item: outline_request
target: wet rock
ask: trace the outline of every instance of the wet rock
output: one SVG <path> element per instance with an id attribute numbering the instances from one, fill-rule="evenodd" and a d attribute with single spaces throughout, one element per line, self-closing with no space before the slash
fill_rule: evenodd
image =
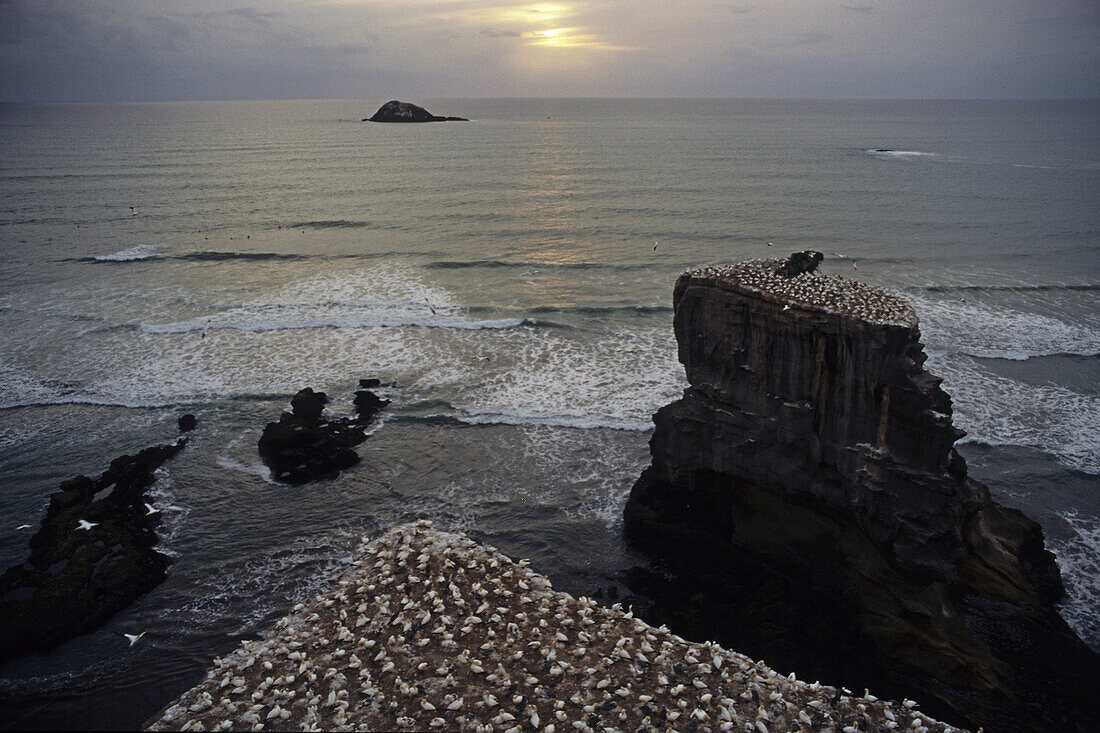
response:
<path id="1" fill-rule="evenodd" d="M 315 392 L 311 388 L 307 387 L 297 393 L 291 400 L 292 411 L 295 416 L 303 420 L 311 421 L 320 420 L 324 407 L 329 401 L 327 395 L 323 392 Z"/>
<path id="2" fill-rule="evenodd" d="M 194 429 L 197 425 L 197 418 L 192 414 L 189 413 L 182 416 L 178 419 L 178 427 L 181 432 L 188 432 Z"/>
<path id="3" fill-rule="evenodd" d="M 372 117 L 363 119 L 363 121 L 382 122 L 406 122 L 413 123 L 422 122 L 469 121 L 465 118 L 449 116 L 437 116 L 432 114 L 425 109 L 416 105 L 396 100 L 392 100 L 384 104 Z"/>
<path id="4" fill-rule="evenodd" d="M 1100 659 L 1069 628 L 1053 606 L 1063 593 L 1059 572 L 1038 525 L 1019 512 L 993 503 L 986 487 L 970 478 L 953 444 L 963 434 L 951 424 L 951 404 L 938 379 L 923 369 L 925 357 L 909 308 L 865 285 L 814 273 L 776 284 L 770 278 L 781 262 L 687 272 L 676 282 L 674 320 L 680 355 L 690 385 L 683 398 L 657 411 L 651 446 L 652 462 L 633 487 L 624 515 L 627 535 L 673 569 L 665 576 L 635 573 L 630 588 L 653 599 L 654 613 L 687 621 L 691 633 L 722 640 L 763 658 L 789 660 L 796 672 L 842 681 L 852 688 L 875 687 L 884 695 L 919 697 L 928 711 L 949 721 L 994 730 L 1089 730 L 1100 714 L 1094 690 L 1100 686 Z M 833 288 L 828 298 L 816 298 L 809 288 Z"/>
<path id="5" fill-rule="evenodd" d="M 159 512 L 150 513 L 144 505 L 150 499 L 143 493 L 155 482 L 155 470 L 184 447 L 186 438 L 173 444 L 150 447 L 133 456 L 125 455 L 112 461 L 108 470 L 95 480 L 82 475 L 66 482 L 53 494 L 39 531 L 30 539 L 31 555 L 26 562 L 8 569 L 0 578 L 0 662 L 27 653 L 43 653 L 68 640 L 95 629 L 164 579 L 170 558 L 154 550 L 157 540 L 155 529 L 160 520 Z M 95 524 L 89 530 L 78 529 L 80 520 Z"/>
<path id="6" fill-rule="evenodd" d="M 355 392 L 354 404 L 356 408 L 359 422 L 365 423 L 369 421 L 382 409 L 388 405 L 390 401 L 379 397 L 372 391 L 368 389 L 362 389 Z"/>
<path id="7" fill-rule="evenodd" d="M 379 398 L 368 390 L 357 390 L 355 401 L 357 416 L 327 419 L 323 417 L 324 405 L 328 403 L 327 395 L 307 387 L 296 394 L 291 402 L 292 413 L 284 412 L 278 421 L 270 423 L 265 427 L 258 444 L 259 455 L 272 472 L 272 477 L 278 481 L 291 484 L 301 484 L 318 479 L 335 478 L 340 472 L 357 464 L 360 456 L 352 449 L 366 440 L 365 427 L 388 402 Z"/>
<path id="8" fill-rule="evenodd" d="M 823 259 L 824 255 L 820 252 L 810 250 L 792 253 L 787 261 L 777 270 L 778 275 L 788 278 L 792 278 L 802 274 L 812 272 L 816 269 Z"/>

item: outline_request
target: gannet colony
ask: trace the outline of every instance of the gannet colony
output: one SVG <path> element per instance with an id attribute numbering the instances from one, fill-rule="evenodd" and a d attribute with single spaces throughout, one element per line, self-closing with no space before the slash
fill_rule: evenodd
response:
<path id="1" fill-rule="evenodd" d="M 893 702 L 776 673 L 762 663 L 710 643 L 693 643 L 633 617 L 632 612 L 552 590 L 549 580 L 491 547 L 480 546 L 462 534 L 445 533 L 422 521 L 395 528 L 373 541 L 363 541 L 349 570 L 339 579 L 331 594 L 297 607 L 261 640 L 247 641 L 226 657 L 217 659 L 203 681 L 167 707 L 147 725 L 150 730 L 328 730 L 595 731 L 675 730 L 768 732 L 773 731 L 947 731 L 953 729 L 922 714 L 913 701 Z"/>
<path id="2" fill-rule="evenodd" d="M 727 286 L 753 293 L 770 301 L 862 319 L 874 323 L 892 324 L 907 327 L 917 327 L 917 318 L 912 306 L 902 298 L 879 287 L 858 281 L 817 271 L 805 272 L 794 277 L 786 277 L 778 272 L 785 261 L 778 259 L 756 259 L 733 264 L 710 265 L 687 271 L 686 275 L 693 277 L 712 278 Z"/>

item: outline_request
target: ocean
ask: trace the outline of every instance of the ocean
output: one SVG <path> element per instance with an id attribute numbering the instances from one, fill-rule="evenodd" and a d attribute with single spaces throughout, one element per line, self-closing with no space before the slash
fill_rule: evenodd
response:
<path id="1" fill-rule="evenodd" d="M 579 595 L 621 595 L 623 570 L 647 560 L 623 541 L 621 513 L 632 484 L 647 463 L 652 414 L 687 386 L 672 330 L 672 284 L 687 267 L 817 249 L 827 256 L 821 268 L 897 290 L 916 307 L 930 371 L 945 378 L 971 476 L 989 485 L 997 502 L 1022 509 L 1042 525 L 1067 583 L 1063 615 L 1095 649 L 1100 641 L 1100 102 L 649 100 L 413 100 L 437 114 L 469 117 L 470 123 L 383 125 L 359 122 L 387 100 L 0 105 L 0 569 L 25 560 L 28 540 L 59 482 L 78 474 L 99 475 L 116 456 L 176 437 L 176 417 L 191 411 L 200 421 L 187 448 L 163 468 L 151 493 L 163 513 L 160 548 L 173 558 L 166 581 L 99 629 L 43 656 L 27 656 L 0 667 L 0 728 L 133 728 L 200 678 L 212 658 L 261 633 L 295 604 L 324 590 L 348 564 L 358 539 L 421 516 L 529 560 L 559 588 Z M 379 378 L 392 405 L 358 451 L 363 461 L 337 479 L 292 487 L 272 483 L 256 452 L 260 433 L 306 385 L 330 394 L 330 412 L 347 413 L 360 378 Z M 147 632 L 132 648 L 122 633 Z"/>

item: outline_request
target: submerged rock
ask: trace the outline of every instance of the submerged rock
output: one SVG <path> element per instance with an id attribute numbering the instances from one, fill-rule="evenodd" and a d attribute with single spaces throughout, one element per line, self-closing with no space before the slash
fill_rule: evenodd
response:
<path id="1" fill-rule="evenodd" d="M 64 483 L 52 496 L 40 530 L 30 539 L 31 553 L 29 560 L 6 571 L 0 579 L 0 662 L 22 654 L 44 652 L 72 638 L 95 629 L 164 579 L 170 558 L 154 550 L 160 514 L 147 508 L 145 490 L 155 482 L 155 470 L 184 447 L 186 439 L 181 438 L 174 444 L 150 447 L 135 455 L 117 457 L 97 480 L 81 475 Z"/>
<path id="2" fill-rule="evenodd" d="M 672 564 L 670 579 L 635 573 L 634 589 L 663 584 L 670 591 L 656 603 L 669 618 L 688 619 L 693 633 L 749 640 L 774 665 L 781 659 L 849 684 L 876 687 L 884 694 L 918 696 L 938 717 L 992 730 L 1090 730 L 1097 723 L 1100 659 L 1070 630 L 1053 605 L 1063 594 L 1059 572 L 1038 525 L 1016 510 L 995 505 L 986 487 L 967 477 L 965 464 L 952 445 L 963 433 L 952 426 L 950 398 L 926 370 L 915 317 L 905 301 L 870 286 L 818 272 L 782 277 L 779 259 L 687 272 L 678 279 L 674 292 L 676 336 L 690 386 L 681 399 L 657 411 L 651 444 L 652 462 L 633 487 L 624 515 L 629 538 Z M 744 633 L 747 619 L 757 627 Z"/>
<path id="3" fill-rule="evenodd" d="M 366 388 L 355 392 L 356 416 L 324 419 L 323 410 L 329 399 L 324 392 L 317 392 L 307 387 L 297 393 L 291 401 L 292 413 L 284 412 L 278 421 L 267 424 L 258 443 L 259 456 L 271 470 L 273 479 L 285 483 L 300 484 L 319 479 L 337 477 L 340 472 L 358 463 L 360 456 L 352 449 L 366 440 L 365 428 L 377 413 L 390 402 L 379 398 Z"/>
<path id="4" fill-rule="evenodd" d="M 413 122 L 469 121 L 465 118 L 448 116 L 437 116 L 432 114 L 425 109 L 416 105 L 396 100 L 392 100 L 384 104 L 372 117 L 363 119 L 362 121 L 383 122 Z"/>

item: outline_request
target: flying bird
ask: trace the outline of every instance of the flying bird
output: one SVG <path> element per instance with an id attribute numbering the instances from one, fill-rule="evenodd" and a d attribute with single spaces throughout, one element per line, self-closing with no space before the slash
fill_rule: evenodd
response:
<path id="1" fill-rule="evenodd" d="M 160 510 L 154 507 L 148 503 L 143 504 L 147 510 L 147 516 L 155 514 L 160 512 Z"/>
<path id="2" fill-rule="evenodd" d="M 132 646 L 142 637 L 148 632 L 142 632 L 139 634 L 134 634 L 122 633 L 129 641 L 129 645 Z"/>
<path id="3" fill-rule="evenodd" d="M 32 525 L 28 524 L 23 524 L 17 527 L 16 526 L 16 531 L 19 531 L 24 529 L 31 528 Z"/>
<path id="4" fill-rule="evenodd" d="M 653 246 L 653 250 L 656 250 L 658 246 L 659 243 L 656 239 Z"/>
<path id="5" fill-rule="evenodd" d="M 83 519 L 78 520 L 78 529 L 83 530 L 89 530 L 95 526 L 98 526 L 99 523 L 93 523 Z"/>
<path id="6" fill-rule="evenodd" d="M 426 297 L 425 296 L 425 301 L 427 304 L 430 311 L 433 315 L 437 315 L 435 310 L 432 306 L 428 298 Z"/>

